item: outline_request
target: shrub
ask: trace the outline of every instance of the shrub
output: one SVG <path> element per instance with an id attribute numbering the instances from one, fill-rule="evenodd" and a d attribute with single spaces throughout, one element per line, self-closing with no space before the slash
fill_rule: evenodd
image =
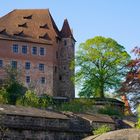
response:
<path id="1" fill-rule="evenodd" d="M 103 125 L 92 132 L 94 133 L 92 134 L 97 135 L 101 134 L 111 131 L 111 128 L 110 127 L 106 125 Z"/>
<path id="2" fill-rule="evenodd" d="M 98 113 L 102 114 L 106 114 L 110 116 L 115 116 L 122 117 L 122 113 L 118 110 L 114 108 L 109 105 L 110 106 L 105 106 L 104 108 L 100 108 L 98 111 Z"/>
<path id="3" fill-rule="evenodd" d="M 138 107 L 137 113 L 138 111 L 138 122 L 136 124 L 136 128 L 140 129 L 140 104 Z"/>
<path id="4" fill-rule="evenodd" d="M 79 112 L 84 112 L 90 110 L 88 109 L 92 109 L 93 105 L 92 101 L 87 99 L 75 99 L 71 101 L 66 103 L 62 103 L 61 105 L 57 105 L 55 109 L 59 111 L 64 111 Z"/>
<path id="5" fill-rule="evenodd" d="M 5 88 L 1 88 L 3 89 L 0 89 L 0 104 L 4 104 L 8 103 L 7 96 L 8 93 L 7 92 Z"/>
<path id="6" fill-rule="evenodd" d="M 137 124 L 136 123 L 136 128 L 140 129 L 140 119 L 139 117 Z"/>
<path id="7" fill-rule="evenodd" d="M 48 98 L 44 97 L 46 96 L 42 97 L 38 97 L 35 92 L 28 90 L 25 94 L 24 96 L 17 100 L 16 104 L 18 105 L 27 106 L 39 108 L 45 108 L 43 109 L 47 108 L 49 103 Z"/>

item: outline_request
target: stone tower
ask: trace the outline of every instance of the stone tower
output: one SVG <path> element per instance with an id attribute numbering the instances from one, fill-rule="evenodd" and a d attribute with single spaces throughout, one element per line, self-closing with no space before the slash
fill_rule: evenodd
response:
<path id="1" fill-rule="evenodd" d="M 71 63 L 74 59 L 75 42 L 75 40 L 74 38 L 68 22 L 67 19 L 65 19 L 60 33 L 61 33 L 61 40 L 62 38 L 59 51 L 59 63 L 58 61 L 59 65 L 59 95 L 57 95 L 63 97 L 61 96 L 67 97 L 71 99 L 72 98 L 74 98 L 75 94 L 74 85 L 72 79 L 73 74 L 74 76 L 74 68 L 73 71 L 70 67 Z"/>

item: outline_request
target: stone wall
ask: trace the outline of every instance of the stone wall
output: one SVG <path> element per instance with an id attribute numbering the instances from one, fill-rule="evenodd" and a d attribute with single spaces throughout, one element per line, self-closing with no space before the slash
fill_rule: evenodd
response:
<path id="1" fill-rule="evenodd" d="M 30 108 L 28 109 L 21 107 L 10 106 L 2 105 L 4 106 L 0 106 L 0 114 L 1 112 L 0 121 L 0 128 L 1 126 L 0 136 L 1 140 L 4 136 L 4 140 L 80 140 L 84 137 L 89 135 L 90 133 L 90 126 L 89 122 L 83 119 L 79 119 L 78 117 L 67 117 L 67 116 L 60 113 L 48 111 L 38 110 L 40 109 L 34 109 Z M 25 112 L 20 112 L 24 110 L 25 110 L 26 114 L 23 113 Z"/>
<path id="2" fill-rule="evenodd" d="M 60 112 L 45 110 L 43 110 L 34 108 L 9 105 L 0 105 L 0 140 L 80 140 L 85 137 L 89 135 L 91 135 L 92 131 L 97 128 L 104 124 L 109 125 L 113 131 L 115 128 L 115 124 L 113 120 L 110 116 L 106 115 L 99 114 L 85 113 Z"/>

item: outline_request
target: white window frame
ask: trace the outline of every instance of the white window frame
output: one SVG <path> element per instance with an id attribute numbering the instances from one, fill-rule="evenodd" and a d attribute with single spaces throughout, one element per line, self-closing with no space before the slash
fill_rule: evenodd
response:
<path id="1" fill-rule="evenodd" d="M 31 82 L 31 77 L 29 76 L 24 77 L 27 79 L 25 79 L 27 84 L 30 84 Z M 27 78 L 29 78 L 29 82 L 26 81 L 28 81 Z"/>
<path id="2" fill-rule="evenodd" d="M 25 62 L 25 70 L 30 70 L 31 68 L 31 63 L 28 61 Z M 29 63 L 30 65 L 30 67 L 28 68 L 26 68 L 27 65 L 26 64 Z"/>
<path id="3" fill-rule="evenodd" d="M 19 45 L 17 44 L 13 44 L 12 48 L 12 52 L 16 54 L 20 53 L 19 52 Z M 15 47 L 17 47 L 17 52 L 15 51 L 14 50 Z"/>
<path id="4" fill-rule="evenodd" d="M 37 54 L 38 56 L 38 48 L 35 46 L 33 46 L 31 50 L 31 54 L 36 56 Z M 36 54 L 33 54 L 33 48 L 36 48 Z"/>
<path id="5" fill-rule="evenodd" d="M 45 69 L 45 64 L 41 63 L 39 63 L 38 66 L 39 71 L 43 71 L 44 73 Z M 44 69 L 40 69 L 40 65 L 43 65 L 44 67 Z"/>
<path id="6" fill-rule="evenodd" d="M 39 55 L 41 56 L 45 56 L 46 54 L 46 48 L 42 47 L 41 47 L 39 49 Z M 40 55 L 42 54 L 40 53 L 42 48 L 44 49 L 44 55 Z"/>
<path id="7" fill-rule="evenodd" d="M 41 85 L 42 84 L 46 84 L 46 78 L 45 77 L 41 77 L 40 80 Z M 44 78 L 44 83 L 42 82 L 42 78 Z"/>
<path id="8" fill-rule="evenodd" d="M 11 60 L 11 67 L 15 69 L 19 68 L 18 67 L 18 61 L 14 60 Z M 15 62 L 16 62 L 17 66 L 16 64 L 16 67 L 13 67 L 12 63 Z"/>
<path id="9" fill-rule="evenodd" d="M 21 50 L 22 54 L 26 55 L 27 53 L 28 55 L 28 46 L 26 45 L 22 45 Z M 27 52 L 25 53 L 23 53 L 23 47 L 27 47 Z"/>

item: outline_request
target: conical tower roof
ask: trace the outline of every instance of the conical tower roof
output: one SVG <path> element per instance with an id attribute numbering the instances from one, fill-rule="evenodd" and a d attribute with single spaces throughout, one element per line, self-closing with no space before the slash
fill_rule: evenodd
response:
<path id="1" fill-rule="evenodd" d="M 70 37 L 74 39 L 75 40 L 74 38 L 71 30 L 67 19 L 65 19 L 61 30 L 61 37 L 64 38 L 69 38 Z"/>

